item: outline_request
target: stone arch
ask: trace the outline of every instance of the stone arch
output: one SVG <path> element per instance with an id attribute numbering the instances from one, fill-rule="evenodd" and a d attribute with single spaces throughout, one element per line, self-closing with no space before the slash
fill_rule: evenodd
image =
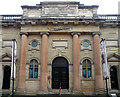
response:
<path id="1" fill-rule="evenodd" d="M 69 64 L 66 58 L 64 57 L 57 57 L 53 60 L 52 65 L 53 67 L 57 67 L 57 64 L 61 65 L 59 66 L 58 67 L 68 67 Z M 60 60 L 60 61 L 59 62 L 59 60 Z"/>
<path id="2" fill-rule="evenodd" d="M 81 65 L 82 65 L 83 61 L 87 59 L 91 62 L 91 65 L 95 64 L 94 63 L 92 59 L 88 57 L 85 57 L 81 59 L 80 64 Z"/>
<path id="3" fill-rule="evenodd" d="M 52 64 L 53 60 L 57 57 L 63 57 L 67 59 L 68 63 L 68 64 L 72 64 L 71 63 L 68 57 L 66 56 L 61 56 L 55 55 L 57 56 L 52 57 L 50 61 L 50 64 Z"/>
<path id="4" fill-rule="evenodd" d="M 28 61 L 27 63 L 29 64 L 31 61 L 32 60 L 37 60 L 38 64 L 40 64 L 41 63 L 39 58 L 35 57 L 31 57 Z"/>

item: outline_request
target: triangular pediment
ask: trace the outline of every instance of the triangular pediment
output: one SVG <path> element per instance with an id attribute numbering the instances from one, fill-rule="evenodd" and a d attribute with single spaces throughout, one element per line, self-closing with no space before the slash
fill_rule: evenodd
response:
<path id="1" fill-rule="evenodd" d="M 114 53 L 108 56 L 108 62 L 120 62 L 120 55 L 115 53 Z"/>
<path id="2" fill-rule="evenodd" d="M 3 62 L 8 62 L 9 61 L 10 62 L 12 58 L 10 54 L 6 53 L 4 54 L 0 57 L 0 60 Z"/>

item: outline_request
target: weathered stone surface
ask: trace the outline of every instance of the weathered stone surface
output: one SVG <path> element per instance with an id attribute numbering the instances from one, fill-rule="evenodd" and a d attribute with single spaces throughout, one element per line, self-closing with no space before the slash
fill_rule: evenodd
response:
<path id="1" fill-rule="evenodd" d="M 2 60 L 1 62 L 2 58 L 0 58 L 0 78 L 1 76 L 0 81 L 0 91 L 2 89 L 3 77 L 3 73 L 2 64 Z M 2 26 L 0 26 L 0 56 L 2 56 Z M 1 16 L 0 18 L 1 20 Z"/>
<path id="2" fill-rule="evenodd" d="M 96 93 L 98 91 L 99 93 L 102 88 L 104 91 L 104 85 L 103 87 L 104 83 L 103 85 L 103 79 L 102 70 L 101 61 L 100 48 L 100 43 L 99 45 L 100 41 L 100 36 L 97 34 L 93 36 L 94 38 L 94 55 L 95 69 L 95 87 Z"/>
<path id="3" fill-rule="evenodd" d="M 97 14 L 97 10 L 98 6 L 88 6 L 79 4 L 79 2 L 41 2 L 41 3 L 35 6 L 22 6 L 23 12 L 24 19 L 25 18 L 33 18 L 48 17 L 64 17 L 62 18 L 67 17 L 75 17 L 88 18 L 92 18 L 93 16 L 93 15 Z"/>
<path id="4" fill-rule="evenodd" d="M 11 51 L 10 40 L 15 38 L 17 41 L 17 60 L 16 65 L 17 67 L 15 89 L 18 88 L 18 82 L 20 67 L 20 56 L 22 43 L 21 42 L 21 37 L 20 32 L 27 33 L 28 33 L 26 47 L 27 47 L 26 52 L 27 58 L 26 56 L 26 61 L 24 61 L 25 66 L 24 77 L 24 88 L 26 93 L 29 93 L 36 94 L 40 92 L 40 87 L 42 86 L 45 90 L 49 90 L 42 93 L 58 93 L 58 90 L 53 90 L 52 87 L 52 66 L 53 60 L 57 57 L 63 57 L 67 59 L 69 66 L 69 89 L 64 91 L 70 91 L 67 93 L 72 93 L 73 91 L 73 86 L 74 88 L 73 81 L 75 80 L 75 76 L 73 76 L 73 72 L 76 72 L 76 70 L 73 70 L 74 65 L 77 62 L 77 75 L 82 79 L 77 82 L 81 84 L 78 86 L 82 92 L 87 93 L 95 93 L 95 89 L 97 86 L 97 88 L 101 87 L 105 89 L 106 88 L 102 86 L 101 82 L 103 81 L 103 85 L 105 86 L 105 82 L 101 77 L 101 75 L 97 75 L 97 74 L 101 74 L 102 71 L 103 70 L 97 67 L 102 66 L 100 58 L 100 46 L 98 49 L 99 43 L 95 37 L 95 40 L 91 33 L 95 32 L 101 32 L 101 34 L 100 38 L 102 37 L 106 39 L 107 46 L 108 64 L 109 72 L 111 66 L 115 66 L 117 69 L 118 73 L 119 89 L 120 87 L 120 78 L 119 74 L 120 70 L 119 63 L 120 65 L 119 58 L 120 54 L 119 53 L 119 42 L 119 37 L 120 35 L 117 23 L 112 23 L 114 22 L 109 23 L 106 21 L 94 21 L 93 16 L 97 15 L 97 7 L 95 6 L 88 6 L 82 5 L 77 2 L 44 2 L 35 6 L 23 6 L 23 19 L 15 22 L 7 23 L 3 23 L 2 28 L 2 35 L 0 32 L 0 48 L 2 51 L 0 55 L 1 56 L 5 54 L 11 55 Z M 30 62 L 33 58 L 34 59 L 38 61 L 38 78 L 36 79 L 30 79 L 29 76 Z M 85 60 L 86 59 L 90 60 L 92 66 L 91 67 L 91 71 L 92 77 L 90 78 L 84 78 L 82 68 L 83 70 L 82 64 L 83 60 Z M 2 74 L 4 66 L 11 66 L 11 58 L 7 56 L 7 57 L 2 58 L 2 62 L 3 61 L 0 65 L 0 79 L 1 77 L 0 85 L 0 89 L 2 88 L 2 84 L 3 74 Z M 73 32 L 78 32 L 81 34 L 78 38 L 77 48 L 74 48 L 74 52 L 76 53 L 77 57 L 77 61 L 73 60 L 73 46 L 74 46 L 73 42 L 73 38 L 71 34 Z M 49 32 L 48 41 L 46 42 L 46 49 L 42 48 L 46 41 L 42 42 L 42 37 L 39 32 Z M 43 85 L 44 86 L 40 85 L 41 77 L 41 72 L 43 71 L 47 71 L 44 73 L 42 78 L 45 76 L 46 83 L 43 79 Z M 84 47 L 83 44 L 84 41 L 86 41 L 89 43 L 89 47 Z M 32 46 L 32 41 L 35 41 L 34 40 L 39 44 L 35 47 Z M 43 70 L 41 71 L 40 69 L 43 63 L 44 66 L 45 65 Z M 98 82 L 98 86 L 95 85 L 96 80 Z M 109 87 L 111 90 L 110 82 L 110 78 L 109 81 Z M 96 51 L 95 50 L 94 47 L 97 47 Z M 96 52 L 96 56 L 94 56 L 95 51 Z M 48 59 L 47 60 L 46 55 L 48 55 Z M 97 64 L 100 66 L 96 67 L 96 65 Z M 50 76 L 50 79 L 48 79 L 48 76 Z M 48 52 L 45 51 L 48 49 Z M 24 52 L 23 55 L 25 54 Z"/>

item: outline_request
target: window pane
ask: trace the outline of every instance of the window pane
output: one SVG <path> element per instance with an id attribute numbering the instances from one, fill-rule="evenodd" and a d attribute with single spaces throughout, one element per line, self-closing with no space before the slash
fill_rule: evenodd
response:
<path id="1" fill-rule="evenodd" d="M 34 78 L 38 78 L 38 68 L 35 68 L 34 77 Z"/>
<path id="2" fill-rule="evenodd" d="M 38 65 L 38 62 L 35 60 L 33 60 L 31 61 L 33 65 Z"/>
<path id="3" fill-rule="evenodd" d="M 30 68 L 33 68 L 33 65 L 30 65 Z"/>
<path id="4" fill-rule="evenodd" d="M 88 59 L 87 62 L 87 67 L 91 68 L 91 63 Z"/>
<path id="5" fill-rule="evenodd" d="M 86 67 L 86 60 L 84 60 L 82 66 L 85 67 Z"/>
<path id="6" fill-rule="evenodd" d="M 91 68 L 88 68 L 88 78 L 91 77 Z"/>
<path id="7" fill-rule="evenodd" d="M 29 74 L 30 78 L 38 78 L 38 64 L 37 60 L 33 59 L 33 61 L 32 59 L 30 63 L 30 67 L 29 70 L 30 68 L 30 73 Z"/>
<path id="8" fill-rule="evenodd" d="M 88 41 L 84 41 L 83 44 L 84 47 L 88 47 L 89 45 Z"/>
<path id="9" fill-rule="evenodd" d="M 86 68 L 83 68 L 83 77 L 87 78 L 86 77 Z"/>
<path id="10" fill-rule="evenodd" d="M 35 68 L 38 68 L 38 65 L 35 65 Z"/>
<path id="11" fill-rule="evenodd" d="M 29 73 L 29 78 L 33 78 L 33 70 L 34 69 L 30 68 Z"/>
<path id="12" fill-rule="evenodd" d="M 35 41 L 32 42 L 32 47 L 37 47 L 38 43 Z"/>

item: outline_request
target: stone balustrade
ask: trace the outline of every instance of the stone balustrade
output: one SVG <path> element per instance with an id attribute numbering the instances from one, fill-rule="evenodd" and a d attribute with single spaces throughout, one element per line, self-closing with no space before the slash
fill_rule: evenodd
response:
<path id="1" fill-rule="evenodd" d="M 22 15 L 0 15 L 1 19 L 0 17 L 0 20 L 13 20 L 22 19 Z"/>
<path id="2" fill-rule="evenodd" d="M 120 20 L 120 15 L 116 14 L 112 14 L 108 15 L 97 15 L 98 20 L 99 19 L 110 20 Z"/>
<path id="3" fill-rule="evenodd" d="M 112 20 L 119 21 L 120 19 L 120 15 L 118 14 L 108 14 L 106 15 L 97 15 L 94 17 L 92 18 L 94 19 L 107 20 Z M 23 19 L 22 15 L 0 15 L 0 20 L 4 21 L 17 20 Z M 86 18 L 78 17 L 74 17 L 70 19 L 87 19 L 87 16 Z M 45 16 L 44 18 L 42 17 L 37 18 L 40 19 L 45 19 Z M 67 17 L 66 17 L 67 20 L 69 18 Z M 65 17 L 63 18 L 65 19 Z M 60 17 L 59 16 L 59 18 L 60 18 Z M 61 16 L 61 18 L 62 18 L 62 17 Z"/>

